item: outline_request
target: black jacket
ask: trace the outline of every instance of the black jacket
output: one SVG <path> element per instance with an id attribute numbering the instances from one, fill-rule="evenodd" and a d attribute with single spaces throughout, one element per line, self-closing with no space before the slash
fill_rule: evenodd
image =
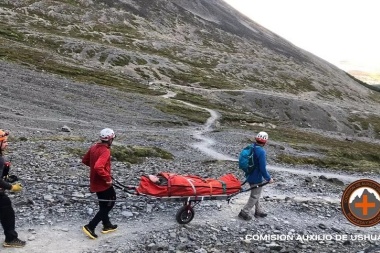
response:
<path id="1" fill-rule="evenodd" d="M 0 194 L 3 194 L 5 189 L 8 190 L 10 190 L 12 188 L 12 184 L 9 183 L 5 181 L 3 176 L 7 176 L 3 174 L 5 167 L 5 160 L 3 156 L 0 156 L 0 188 Z"/>

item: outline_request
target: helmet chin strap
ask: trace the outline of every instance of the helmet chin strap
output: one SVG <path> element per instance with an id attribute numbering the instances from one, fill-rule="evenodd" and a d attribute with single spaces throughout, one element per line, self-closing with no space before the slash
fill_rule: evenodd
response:
<path id="1" fill-rule="evenodd" d="M 266 142 L 262 142 L 257 140 L 255 141 L 257 145 L 261 146 L 265 146 Z"/>

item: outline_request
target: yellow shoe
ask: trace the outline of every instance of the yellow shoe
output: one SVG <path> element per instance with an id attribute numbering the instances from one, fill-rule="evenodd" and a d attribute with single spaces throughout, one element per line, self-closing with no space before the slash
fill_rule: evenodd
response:
<path id="1" fill-rule="evenodd" d="M 118 230 L 117 229 L 117 225 L 115 225 L 109 224 L 111 225 L 104 226 L 101 232 L 102 233 L 104 234 Z"/>
<path id="2" fill-rule="evenodd" d="M 89 225 L 86 225 L 82 227 L 83 232 L 90 238 L 92 239 L 96 239 L 98 237 L 95 233 L 94 230 L 91 229 L 87 226 Z"/>
<path id="3" fill-rule="evenodd" d="M 5 242 L 3 243 L 3 247 L 16 248 L 20 248 L 25 246 L 26 242 L 21 240 L 17 238 L 9 242 Z"/>

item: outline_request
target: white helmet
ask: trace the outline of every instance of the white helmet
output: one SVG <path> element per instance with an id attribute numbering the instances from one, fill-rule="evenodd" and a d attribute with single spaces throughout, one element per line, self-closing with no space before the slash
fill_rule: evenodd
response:
<path id="1" fill-rule="evenodd" d="M 267 133 L 262 131 L 263 132 L 259 132 L 255 138 L 256 141 L 261 144 L 265 144 L 266 143 L 268 139 L 268 135 Z"/>
<path id="2" fill-rule="evenodd" d="M 109 128 L 104 128 L 106 129 L 101 130 L 100 135 L 100 140 L 105 141 L 107 141 L 115 138 L 116 136 L 113 130 Z"/>

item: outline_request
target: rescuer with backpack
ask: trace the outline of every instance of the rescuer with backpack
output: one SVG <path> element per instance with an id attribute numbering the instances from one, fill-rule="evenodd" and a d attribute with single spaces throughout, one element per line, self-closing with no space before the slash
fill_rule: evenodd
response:
<path id="1" fill-rule="evenodd" d="M 262 183 L 263 183 L 264 179 L 269 183 L 273 183 L 274 181 L 271 177 L 266 168 L 266 152 L 264 147 L 268 139 L 268 134 L 265 132 L 259 132 L 255 138 L 255 142 L 241 151 L 239 159 L 239 166 L 245 173 L 246 178 L 251 187 L 253 187 L 251 190 L 250 196 L 247 203 L 239 213 L 238 217 L 244 220 L 251 220 L 252 218 L 249 214 L 251 210 L 255 205 L 255 212 L 254 216 L 257 218 L 262 218 L 268 215 L 261 210 L 259 201 L 262 191 L 262 187 L 254 187 Z"/>

